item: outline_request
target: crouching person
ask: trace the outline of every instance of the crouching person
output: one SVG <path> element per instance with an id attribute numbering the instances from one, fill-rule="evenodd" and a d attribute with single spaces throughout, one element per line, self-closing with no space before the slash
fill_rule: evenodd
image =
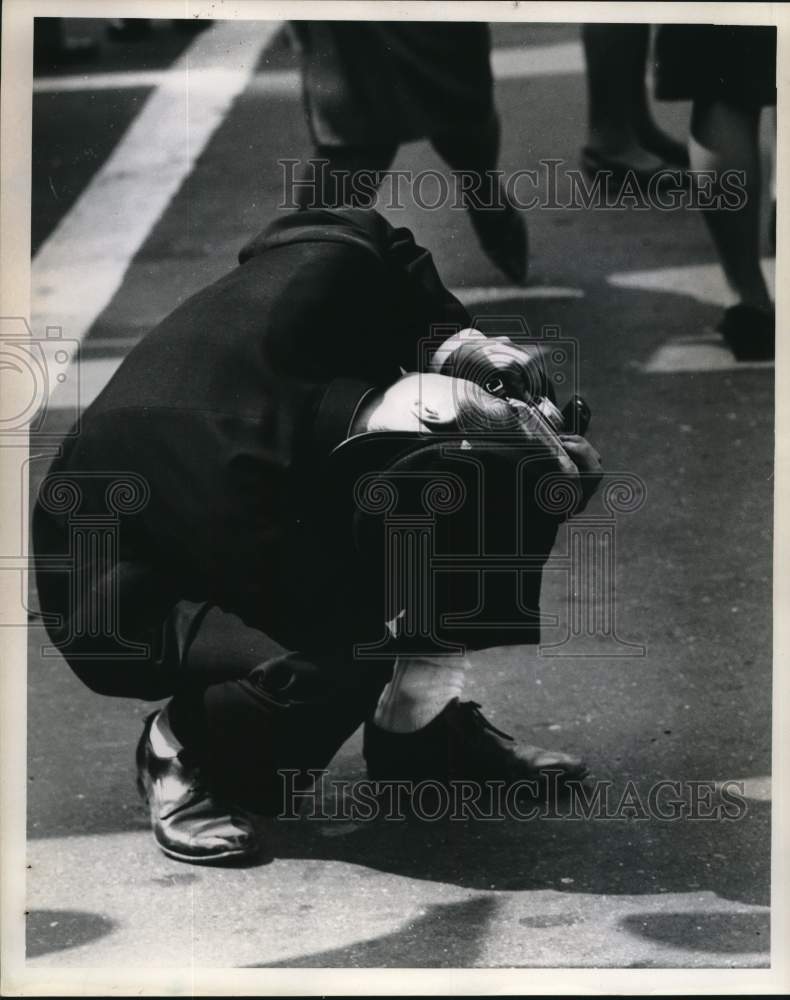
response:
<path id="1" fill-rule="evenodd" d="M 168 702 L 147 719 L 137 750 L 138 781 L 159 847 L 169 856 L 192 863 L 254 857 L 262 847 L 252 814 L 279 810 L 280 770 L 322 770 L 359 725 L 366 722 L 365 751 L 370 777 L 527 777 L 550 765 L 577 777 L 585 771 L 576 757 L 511 746 L 461 694 L 468 648 L 537 641 L 540 571 L 554 541 L 558 519 L 539 506 L 533 486 L 547 476 L 563 476 L 584 498 L 597 479 L 598 457 L 582 437 L 557 435 L 536 407 L 503 391 L 499 383 L 452 373 L 466 356 L 454 339 L 433 354 L 436 370 L 415 374 L 419 351 L 435 326 L 468 327 L 469 317 L 439 279 L 429 254 L 372 210 L 302 211 L 277 221 L 241 252 L 239 267 L 180 306 L 137 345 L 87 412 L 43 482 L 33 515 L 38 589 L 50 637 L 82 681 L 99 694 Z M 139 485 L 141 501 L 116 504 L 117 528 L 109 545 L 73 545 L 73 521 L 102 525 L 109 499 L 131 481 Z M 521 351 L 503 365 L 505 389 L 514 370 L 535 378 L 534 361 Z M 487 552 L 511 568 L 479 589 Z M 68 556 L 69 572 L 54 571 L 52 557 Z M 520 579 L 518 592 L 508 580 L 515 565 Z"/>

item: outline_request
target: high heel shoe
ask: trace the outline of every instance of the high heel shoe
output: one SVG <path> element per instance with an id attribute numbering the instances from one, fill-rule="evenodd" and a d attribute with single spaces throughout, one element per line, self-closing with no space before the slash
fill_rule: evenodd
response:
<path id="1" fill-rule="evenodd" d="M 772 360 L 775 355 L 775 317 L 773 311 L 741 303 L 727 309 L 717 327 L 738 361 L 763 361 Z"/>

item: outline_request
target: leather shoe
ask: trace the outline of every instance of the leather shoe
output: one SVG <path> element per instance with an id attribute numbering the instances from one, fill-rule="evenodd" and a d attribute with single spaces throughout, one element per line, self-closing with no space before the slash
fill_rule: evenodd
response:
<path id="1" fill-rule="evenodd" d="M 717 328 L 730 348 L 738 361 L 767 361 L 775 358 L 775 317 L 773 311 L 764 310 L 753 306 L 741 303 L 731 307 L 726 310 Z"/>
<path id="2" fill-rule="evenodd" d="M 582 780 L 589 770 L 579 758 L 557 751 L 546 750 L 533 746 L 516 744 L 512 737 L 493 726 L 483 715 L 477 702 L 461 702 L 456 698 L 427 726 L 417 732 L 406 734 L 388 732 L 370 723 L 365 726 L 363 750 L 369 778 L 381 781 L 478 781 L 482 783 L 498 780 L 513 782 L 524 780 L 538 780 L 545 771 L 557 772 L 558 781 Z"/>
<path id="3" fill-rule="evenodd" d="M 245 860 L 257 854 L 260 846 L 251 817 L 244 811 L 221 801 L 212 791 L 197 761 L 187 749 L 183 749 L 174 757 L 161 757 L 156 754 L 150 739 L 151 726 L 158 713 L 154 713 L 147 718 L 137 749 L 137 784 L 141 795 L 148 804 L 153 832 L 158 846 L 168 856 L 181 861 L 196 863 Z"/>

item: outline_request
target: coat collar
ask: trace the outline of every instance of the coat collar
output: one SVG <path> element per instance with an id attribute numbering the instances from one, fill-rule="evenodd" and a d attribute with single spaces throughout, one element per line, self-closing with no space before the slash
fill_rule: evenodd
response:
<path id="1" fill-rule="evenodd" d="M 391 229 L 381 215 L 373 209 L 344 209 L 335 211 L 323 209 L 297 211 L 277 218 L 262 232 L 247 243 L 239 253 L 239 260 L 241 264 L 271 248 L 305 242 L 338 242 L 354 245 L 381 258 L 381 250 L 386 244 Z"/>
<path id="2" fill-rule="evenodd" d="M 374 383 L 356 379 L 338 378 L 329 383 L 318 406 L 315 419 L 313 438 L 317 459 L 326 459 L 334 448 L 348 438 L 355 418 L 363 402 L 370 393 L 380 389 Z"/>

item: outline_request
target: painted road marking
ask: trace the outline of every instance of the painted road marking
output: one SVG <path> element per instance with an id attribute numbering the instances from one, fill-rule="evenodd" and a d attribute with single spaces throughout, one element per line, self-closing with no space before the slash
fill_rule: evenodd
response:
<path id="1" fill-rule="evenodd" d="M 148 89 L 172 85 L 172 70 L 143 70 L 109 73 L 85 74 L 78 76 L 52 77 L 40 77 L 33 81 L 33 93 L 62 93 L 130 89 Z M 254 92 L 269 94 L 298 94 L 300 90 L 300 76 L 297 70 L 259 72 L 251 77 L 249 85 Z M 220 66 L 190 71 L 189 88 L 194 92 L 201 92 L 212 87 L 225 71 Z"/>
<path id="2" fill-rule="evenodd" d="M 78 363 L 68 368 L 66 381 L 53 393 L 48 405 L 50 409 L 58 410 L 69 409 L 75 412 L 91 404 L 102 390 L 124 359 L 116 353 L 120 347 L 128 351 L 138 340 L 111 341 L 103 340 L 102 345 L 115 351 L 113 357 L 80 357 Z M 500 301 L 511 301 L 515 299 L 544 299 L 581 298 L 585 295 L 581 289 L 552 286 L 523 287 L 519 286 L 455 288 L 451 290 L 465 306 L 476 305 Z M 88 343 L 93 350 L 98 346 L 92 339 Z"/>
<path id="3" fill-rule="evenodd" d="M 720 264 L 716 263 L 617 273 L 607 277 L 608 284 L 624 289 L 655 292 L 684 296 L 705 304 L 726 308 L 734 303 L 735 297 L 726 284 Z M 641 368 L 642 373 L 663 374 L 677 372 L 734 371 L 759 368 L 773 368 L 773 361 L 751 362 L 737 361 L 718 333 L 710 330 L 703 330 L 697 335 L 676 338 L 661 345 Z M 761 263 L 769 288 L 773 290 L 775 279 L 775 258 L 764 258 Z"/>
<path id="4" fill-rule="evenodd" d="M 279 25 L 267 21 L 255 32 L 245 22 L 221 22 L 199 36 L 167 73 L 165 82 L 154 91 L 105 164 L 39 250 L 32 263 L 32 306 L 34 335 L 41 336 L 47 327 L 61 328 L 65 339 L 80 342 L 120 286 L 131 260 L 157 222 L 205 146 L 252 75 L 262 48 L 269 43 Z M 194 100 L 193 78 L 211 70 L 212 88 L 199 88 L 198 99 Z M 53 369 L 50 379 L 50 392 L 56 386 Z"/>
<path id="5" fill-rule="evenodd" d="M 578 288 L 555 286 L 494 286 L 490 287 L 458 287 L 450 290 L 464 305 L 474 305 L 519 299 L 578 299 L 584 297 L 584 291 Z"/>
<path id="6" fill-rule="evenodd" d="M 727 370 L 736 371 L 759 368 L 773 368 L 773 361 L 749 362 L 737 361 L 718 333 L 714 332 L 704 332 L 695 336 L 677 338 L 660 346 L 640 369 L 645 374 L 660 374 L 690 372 L 723 371 Z"/>
<path id="7" fill-rule="evenodd" d="M 627 289 L 669 293 L 688 297 L 705 304 L 727 307 L 734 304 L 735 298 L 726 285 L 721 267 L 717 262 L 712 264 L 680 266 L 640 271 L 619 272 L 608 276 L 607 283 L 616 287 Z M 775 258 L 764 258 L 761 263 L 769 288 L 773 289 L 775 274 Z"/>
<path id="8" fill-rule="evenodd" d="M 760 775 L 762 776 L 742 777 L 716 783 L 719 790 L 725 783 L 731 791 L 741 795 L 745 798 L 753 801 L 772 802 L 772 779 L 770 775 Z M 742 786 L 742 790 L 737 786 Z"/>
<path id="9" fill-rule="evenodd" d="M 519 79 L 535 77 L 578 74 L 584 72 L 584 58 L 581 43 L 574 42 L 542 46 L 518 46 L 494 49 L 490 58 L 494 79 Z M 75 91 L 160 87 L 172 70 L 121 71 L 114 73 L 85 74 L 59 77 L 38 77 L 33 82 L 33 93 L 77 92 Z M 298 69 L 256 72 L 250 81 L 250 90 L 256 94 L 279 95 L 299 95 L 301 88 L 301 77 Z M 203 70 L 197 73 L 193 71 L 190 86 L 200 89 L 210 86 L 212 70 Z M 279 27 L 279 22 L 259 22 L 265 25 Z"/>
<path id="10" fill-rule="evenodd" d="M 580 41 L 542 46 L 518 46 L 495 49 L 492 53 L 492 71 L 495 79 L 511 79 L 544 76 L 571 75 L 583 73 L 585 68 L 583 49 Z"/>
<path id="11" fill-rule="evenodd" d="M 33 93 L 52 93 L 109 90 L 159 87 L 167 77 L 169 70 L 143 70 L 141 71 L 125 71 L 52 77 L 39 77 L 34 79 L 32 86 Z"/>
<path id="12" fill-rule="evenodd" d="M 644 373 L 653 374 L 758 369 L 773 368 L 773 362 L 738 362 L 715 331 L 704 331 L 699 334 L 674 339 L 660 346 L 640 369 Z M 79 380 L 71 376 L 53 395 L 48 404 L 53 409 L 67 409 L 84 408 L 94 400 L 120 365 L 122 357 L 83 357 L 79 361 Z M 582 289 L 559 286 L 508 286 L 478 287 L 453 287 L 452 292 L 466 306 L 517 300 L 582 299 L 585 294 Z M 696 288 L 703 301 L 721 305 L 713 296 L 713 280 L 709 286 L 701 285 Z M 129 340 L 123 342 L 103 341 L 106 347 L 131 349 L 137 341 Z M 710 268 L 667 269 L 667 271 L 714 270 Z M 651 285 L 649 290 L 656 290 L 656 285 Z M 91 347 L 99 346 L 91 341 Z M 642 272 L 651 275 L 657 272 Z M 635 284 L 627 287 L 641 287 Z"/>

